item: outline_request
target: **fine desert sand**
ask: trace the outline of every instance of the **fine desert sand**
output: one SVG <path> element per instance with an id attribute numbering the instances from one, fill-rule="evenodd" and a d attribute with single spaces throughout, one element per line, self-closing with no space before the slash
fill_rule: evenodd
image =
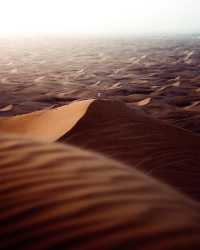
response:
<path id="1" fill-rule="evenodd" d="M 122 40 L 72 40 L 64 38 L 53 38 L 33 40 L 16 39 L 13 45 L 10 39 L 0 41 L 0 49 L 2 53 L 0 75 L 0 178 L 0 249 L 47 249 L 92 250 L 107 249 L 168 250 L 200 250 L 200 186 L 199 182 L 200 152 L 200 89 L 198 68 L 200 64 L 199 43 L 195 37 L 130 39 Z"/>
<path id="2" fill-rule="evenodd" d="M 188 197 L 157 181 L 133 168 L 96 154 L 73 147 L 50 143 L 43 143 L 32 140 L 25 140 L 20 137 L 1 135 L 0 140 L 0 171 L 1 177 L 0 184 L 0 206 L 1 210 L 0 219 L 1 231 L 0 229 L 1 249 L 90 249 L 140 249 L 144 250 L 183 249 L 199 249 L 200 245 L 199 239 L 200 225 L 199 204 Z"/>

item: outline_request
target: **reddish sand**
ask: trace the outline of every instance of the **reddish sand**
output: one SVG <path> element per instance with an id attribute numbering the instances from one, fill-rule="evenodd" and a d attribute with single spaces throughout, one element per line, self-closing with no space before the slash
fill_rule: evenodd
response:
<path id="1" fill-rule="evenodd" d="M 200 246 L 199 236 L 200 226 L 199 204 L 161 183 L 139 172 L 135 169 L 105 158 L 99 155 L 72 147 L 57 144 L 41 143 L 11 136 L 7 136 L 0 134 L 0 141 L 0 195 L 0 243 L 1 249 L 41 250 L 48 249 L 90 250 L 111 249 L 163 250 L 198 250 Z"/>
<path id="2" fill-rule="evenodd" d="M 64 38 L 29 40 L 1 40 L 0 45 L 1 56 L 0 61 L 0 240 L 0 249 L 60 249 L 79 250 L 120 249 L 127 250 L 200 250 L 200 205 L 199 165 L 200 159 L 200 81 L 198 68 L 200 64 L 199 41 L 194 37 L 111 40 L 72 40 Z"/>
<path id="3" fill-rule="evenodd" d="M 61 142 L 73 144 L 77 146 L 99 152 L 137 168 L 150 175 L 154 176 L 171 185 L 195 199 L 200 200 L 200 193 L 198 169 L 199 169 L 200 156 L 198 152 L 200 151 L 200 137 L 182 129 L 171 126 L 160 121 L 147 116 L 136 110 L 131 109 L 121 102 L 105 100 L 85 100 L 87 101 L 75 102 L 68 105 L 50 110 L 45 110 L 24 115 L 0 119 L 0 132 L 13 133 L 36 138 L 45 141 L 50 142 L 58 140 Z"/>
<path id="4" fill-rule="evenodd" d="M 60 141 L 69 143 L 81 147 L 97 151 L 129 164 L 170 184 L 194 198 L 200 200 L 199 174 L 200 150 L 200 137 L 193 134 L 185 130 L 174 127 L 147 116 L 136 110 L 130 109 L 122 103 L 115 101 L 98 100 L 91 103 L 85 115 L 79 121 Z"/>
<path id="5" fill-rule="evenodd" d="M 148 37 L 144 38 L 140 37 L 127 39 L 71 39 L 67 37 L 40 37 L 11 39 L 0 39 L 0 46 L 1 55 L 0 62 L 0 116 L 7 116 L 26 113 L 51 107 L 65 105 L 75 100 L 99 98 L 115 100 L 121 100 L 132 108 L 137 107 L 149 115 L 187 129 L 196 133 L 200 133 L 200 106 L 198 102 L 200 98 L 200 80 L 199 71 L 200 59 L 199 38 L 194 36 L 188 37 L 181 36 L 179 37 L 162 37 L 154 38 Z"/>
<path id="6" fill-rule="evenodd" d="M 76 102 L 74 102 L 68 105 L 58 108 L 53 109 L 34 112 L 29 114 L 21 115 L 10 117 L 0 118 L 0 131 L 13 134 L 19 134 L 22 136 L 27 136 L 46 141 L 54 141 L 58 139 L 72 128 L 77 122 L 85 113 L 92 100 Z"/>

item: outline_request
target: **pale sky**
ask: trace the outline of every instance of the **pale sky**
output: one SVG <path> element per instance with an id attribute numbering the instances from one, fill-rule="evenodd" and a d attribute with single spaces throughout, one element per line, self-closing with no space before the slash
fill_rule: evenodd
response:
<path id="1" fill-rule="evenodd" d="M 44 32 L 53 33 L 61 32 L 71 34 L 119 34 L 152 33 L 185 33 L 200 32 L 200 0 L 0 0 L 0 33 L 33 33 L 37 32 L 42 33 Z"/>

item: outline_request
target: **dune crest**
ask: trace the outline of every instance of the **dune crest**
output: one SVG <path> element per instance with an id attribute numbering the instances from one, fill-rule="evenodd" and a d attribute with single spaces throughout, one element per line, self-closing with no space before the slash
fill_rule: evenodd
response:
<path id="1" fill-rule="evenodd" d="M 131 109 L 121 102 L 117 101 L 97 100 L 90 104 L 84 116 L 78 121 L 74 127 L 65 134 L 59 141 L 66 142 L 81 147 L 103 153 L 108 156 L 134 166 L 143 171 L 168 183 L 194 198 L 200 200 L 199 173 L 200 175 L 199 167 L 200 157 L 199 153 L 200 149 L 200 137 L 192 134 L 191 132 L 166 124 L 160 121 L 147 116 L 137 110 Z"/>
<path id="2" fill-rule="evenodd" d="M 58 140 L 63 143 L 69 143 L 73 145 L 98 152 L 130 165 L 136 167 L 144 172 L 157 178 L 173 186 L 191 197 L 200 201 L 199 173 L 200 175 L 199 167 L 200 157 L 199 153 L 200 147 L 200 137 L 192 134 L 191 132 L 169 125 L 147 116 L 137 110 L 131 109 L 121 102 L 100 99 L 96 100 L 92 99 L 83 101 L 74 102 L 68 105 L 53 109 L 40 111 L 24 115 L 0 119 L 0 131 L 10 133 L 14 133 L 39 139 L 43 141 L 52 142 Z"/>
<path id="3" fill-rule="evenodd" d="M 71 104 L 67 105 L 61 107 L 48 110 L 43 110 L 23 115 L 19 115 L 11 117 L 6 117 L 0 118 L 0 131 L 6 133 L 18 134 L 22 136 L 26 136 L 35 138 L 46 141 L 52 142 L 58 139 L 72 128 L 85 113 L 88 107 L 93 100 L 89 100 L 85 101 L 72 102 Z"/>

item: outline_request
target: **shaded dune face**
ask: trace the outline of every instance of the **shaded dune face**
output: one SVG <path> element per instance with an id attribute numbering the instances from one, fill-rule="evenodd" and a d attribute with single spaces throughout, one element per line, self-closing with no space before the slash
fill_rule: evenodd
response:
<path id="1" fill-rule="evenodd" d="M 63 143 L 69 143 L 84 148 L 99 152 L 133 166 L 173 186 L 196 200 L 200 200 L 199 180 L 200 144 L 200 137 L 182 129 L 171 126 L 149 117 L 138 111 L 127 107 L 126 105 L 118 101 L 96 100 L 92 100 L 79 101 L 57 108 L 49 110 L 45 110 L 28 114 L 5 118 L 0 118 L 0 131 L 10 133 L 15 133 L 24 136 L 33 137 L 46 142 L 52 142 L 58 140 Z"/>
<path id="2" fill-rule="evenodd" d="M 82 250 L 107 249 L 169 250 L 200 249 L 199 235 L 200 231 L 199 205 L 182 194 L 175 191 L 170 187 L 161 183 L 131 167 L 123 165 L 99 155 L 66 145 L 42 143 L 8 136 L 0 135 L 0 212 L 0 249 L 78 249 Z"/>
<path id="3" fill-rule="evenodd" d="M 121 102 L 116 101 L 96 100 L 91 103 L 83 117 L 77 122 L 75 126 L 60 139 L 61 142 L 65 142 L 106 154 L 108 156 L 131 165 L 177 188 L 191 197 L 200 201 L 200 195 L 199 180 L 200 174 L 199 170 L 200 154 L 200 137 L 193 134 L 185 130 L 174 127 L 161 122 L 144 115 L 137 111 L 129 108 Z"/>

